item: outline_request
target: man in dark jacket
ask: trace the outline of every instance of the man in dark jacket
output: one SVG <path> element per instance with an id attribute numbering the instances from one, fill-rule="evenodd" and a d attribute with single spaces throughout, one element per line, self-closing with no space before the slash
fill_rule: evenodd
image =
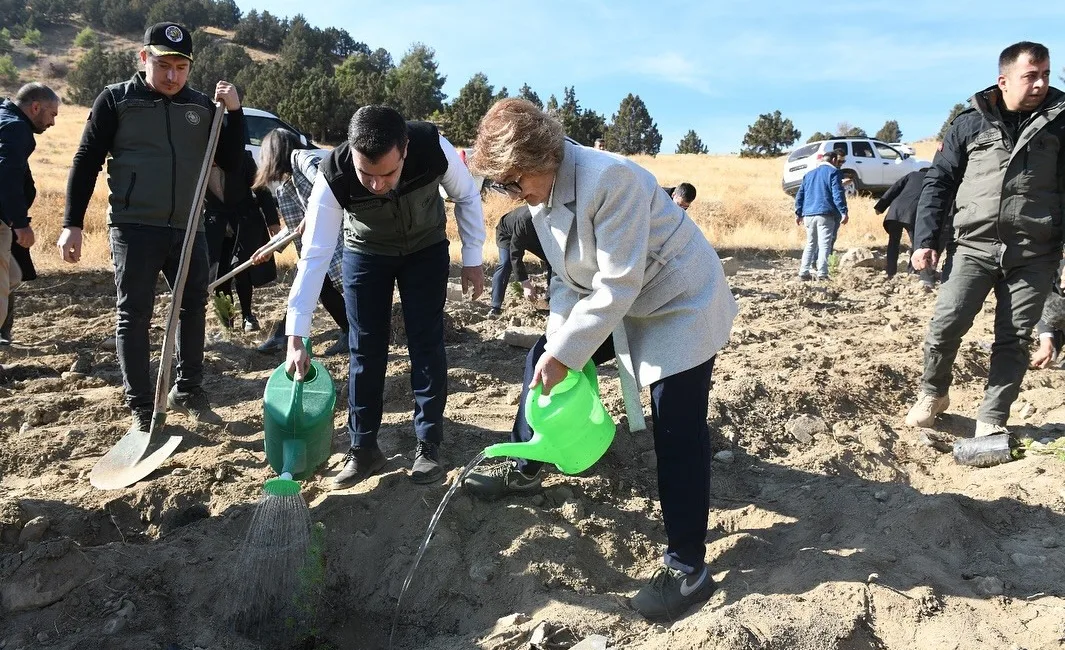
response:
<path id="1" fill-rule="evenodd" d="M 41 83 L 31 83 L 22 87 L 12 100 L 4 100 L 0 107 L 0 345 L 10 345 L 13 291 L 24 277 L 19 257 L 29 261 L 29 250 L 35 239 L 28 212 L 37 194 L 29 165 L 29 158 L 36 146 L 34 135 L 42 133 L 54 125 L 60 102 L 54 91 Z"/>
<path id="2" fill-rule="evenodd" d="M 886 273 L 889 278 L 893 277 L 897 271 L 899 250 L 903 231 L 907 233 L 912 246 L 914 242 L 914 227 L 918 203 L 927 169 L 909 173 L 895 182 L 874 206 L 874 210 L 878 215 L 886 212 L 883 223 L 884 228 L 888 235 Z M 922 272 L 922 280 L 926 286 L 931 286 L 930 268 Z"/>
<path id="3" fill-rule="evenodd" d="M 1065 93 L 1050 86 L 1050 57 L 1046 46 L 1022 41 L 1005 49 L 1000 56 L 997 84 L 973 96 L 970 109 L 955 118 L 925 179 L 917 215 L 915 251 L 910 259 L 915 269 L 934 268 L 938 260 L 937 238 L 954 205 L 955 253 L 951 279 L 942 286 L 924 345 L 924 370 L 919 398 L 906 417 L 907 425 L 927 427 L 949 406 L 948 390 L 952 380 L 951 369 L 963 335 L 968 331 L 992 289 L 996 297 L 995 335 L 984 398 L 976 416 L 976 436 L 1007 432 L 1005 425 L 1029 363 L 1028 347 L 1062 255 L 1063 219 L 1065 215 Z"/>
<path id="4" fill-rule="evenodd" d="M 829 274 L 828 259 L 832 252 L 838 227 L 848 222 L 848 209 L 839 170 L 845 159 L 841 152 L 833 150 L 824 153 L 821 164 L 806 174 L 796 195 L 795 204 L 796 224 L 806 228 L 807 238 L 800 265 L 799 276 L 800 280 L 809 280 L 815 271 L 819 280 L 827 279 Z"/>
<path id="5" fill-rule="evenodd" d="M 93 104 L 68 179 L 64 228 L 57 243 L 64 261 L 75 263 L 80 259 L 84 216 L 100 170 L 107 158 L 109 195 L 108 226 L 117 292 L 117 351 L 123 376 L 126 401 L 133 414 L 133 428 L 149 430 L 154 407 L 154 391 L 149 375 L 149 330 L 158 275 L 162 272 L 170 286 L 174 285 L 199 175 L 208 146 L 214 107 L 210 97 L 185 85 L 192 63 L 192 37 L 184 27 L 173 23 L 160 23 L 147 28 L 140 57 L 145 69 L 128 81 L 107 86 Z M 201 220 L 193 246 L 181 306 L 177 342 L 177 380 L 168 397 L 168 407 L 206 421 L 221 421 L 212 411 L 202 386 L 206 304 L 209 266 L 206 240 Z M 229 82 L 219 81 L 214 94 L 228 109 L 214 161 L 226 171 L 239 170 L 244 151 L 244 122 L 237 91 Z"/>
<path id="6" fill-rule="evenodd" d="M 474 299 L 483 291 L 482 249 L 485 235 L 479 188 L 454 147 L 430 123 L 405 121 L 393 108 L 371 105 L 360 108 L 351 119 L 347 139 L 322 161 L 308 202 L 302 254 L 290 294 L 286 332 L 289 336 L 286 365 L 298 380 L 308 371 L 309 359 L 301 338 L 310 335 L 313 311 L 339 236 L 343 236 L 343 284 L 350 331 L 349 398 L 348 430 L 352 442 L 341 472 L 333 480 L 334 486 L 344 486 L 367 478 L 384 467 L 385 458 L 378 446 L 394 291 L 398 285 L 411 366 L 411 385 L 414 396 L 414 425 L 417 441 L 410 479 L 419 484 L 434 483 L 444 476 L 437 453 L 442 440 L 447 376 L 443 313 L 450 258 L 445 230 L 446 216 L 439 186 L 453 199 L 461 245 L 463 290 L 471 286 Z"/>
<path id="7" fill-rule="evenodd" d="M 524 253 L 528 251 L 546 263 L 546 256 L 533 226 L 531 212 L 526 204 L 502 216 L 496 227 L 496 238 L 499 258 L 499 262 L 492 279 L 491 315 L 497 316 L 501 314 L 507 286 L 512 270 L 523 290 L 524 297 L 528 300 L 534 300 L 539 296 L 539 292 L 529 278 L 524 261 Z M 550 266 L 546 272 L 550 279 Z"/>

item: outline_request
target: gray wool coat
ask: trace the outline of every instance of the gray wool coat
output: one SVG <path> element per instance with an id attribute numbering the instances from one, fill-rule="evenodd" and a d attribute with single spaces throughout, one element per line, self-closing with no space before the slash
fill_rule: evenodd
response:
<path id="1" fill-rule="evenodd" d="M 546 351 L 570 368 L 579 369 L 612 333 L 622 375 L 634 375 L 641 387 L 709 361 L 727 342 L 738 308 L 728 286 L 718 256 L 696 224 L 663 192 L 652 174 L 628 159 L 582 146 L 568 140 L 548 203 L 532 207 L 533 223 L 555 276 L 551 282 Z M 631 408 L 632 393 L 626 395 L 627 407 Z"/>

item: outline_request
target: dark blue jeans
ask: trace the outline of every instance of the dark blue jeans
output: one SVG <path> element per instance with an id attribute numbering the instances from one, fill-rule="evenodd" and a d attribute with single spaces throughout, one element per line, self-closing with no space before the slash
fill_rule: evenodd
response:
<path id="1" fill-rule="evenodd" d="M 109 233 L 112 260 L 114 264 L 117 295 L 117 353 L 122 372 L 127 405 L 132 409 L 152 408 L 154 404 L 154 382 L 150 375 L 150 354 L 149 327 L 152 316 L 158 275 L 162 272 L 168 285 L 173 289 L 186 231 L 165 227 L 125 224 L 111 227 Z M 209 262 L 205 235 L 201 232 L 196 234 L 181 304 L 176 346 L 176 382 L 179 392 L 201 387 L 203 376 L 203 358 Z"/>
<path id="2" fill-rule="evenodd" d="M 698 366 L 655 382 L 650 386 L 653 428 L 657 465 L 659 495 L 667 537 L 666 553 L 688 567 L 696 568 L 703 565 L 710 500 L 711 449 L 709 428 L 707 424 L 708 399 L 714 362 L 712 358 Z M 536 363 L 544 352 L 547 337 L 541 337 L 527 355 L 522 391 L 511 437 L 514 442 L 527 442 L 534 434 L 525 417 L 524 405 Z M 598 366 L 614 357 L 613 340 L 609 339 L 591 357 Z M 537 471 L 543 463 L 517 459 L 518 468 L 528 475 Z"/>
<path id="3" fill-rule="evenodd" d="M 396 256 L 365 254 L 345 249 L 343 256 L 344 297 L 350 330 L 349 399 L 348 427 L 352 447 L 375 446 L 382 417 L 384 384 L 391 327 L 392 299 L 394 289 L 398 284 L 411 366 L 411 386 L 414 396 L 414 427 L 419 440 L 438 444 L 442 441 L 443 416 L 447 394 L 447 367 L 444 342 L 443 313 L 449 264 L 448 242 L 444 241 L 411 254 Z"/>
<path id="4" fill-rule="evenodd" d="M 510 249 L 506 247 L 498 247 L 499 263 L 493 274 L 492 279 L 491 308 L 501 309 L 503 305 L 505 298 L 506 289 L 510 279 L 512 271 L 512 267 L 510 259 Z"/>

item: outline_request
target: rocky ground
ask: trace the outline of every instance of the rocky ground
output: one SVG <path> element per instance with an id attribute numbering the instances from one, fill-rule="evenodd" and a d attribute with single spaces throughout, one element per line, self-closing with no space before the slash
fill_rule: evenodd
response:
<path id="1" fill-rule="evenodd" d="M 1059 549 L 1065 528 L 1065 461 L 1033 452 L 1014 462 L 983 470 L 959 465 L 944 451 L 954 437 L 969 436 L 986 376 L 993 304 L 989 302 L 958 356 L 950 411 L 931 432 L 907 428 L 900 422 L 916 391 L 923 334 L 934 298 L 911 277 L 887 280 L 876 269 L 842 267 L 828 283 L 799 283 L 793 258 L 745 257 L 730 280 L 742 308 L 729 345 L 718 357 L 710 413 L 715 455 L 708 557 L 720 587 L 706 606 L 670 627 L 645 623 L 626 603 L 657 567 L 663 540 L 650 434 L 628 432 L 615 370 L 603 368 L 604 403 L 620 422 L 615 444 L 594 468 L 580 477 L 551 474 L 542 495 L 483 504 L 457 492 L 404 599 L 394 647 L 442 649 L 669 648 L 841 650 L 1065 648 L 1065 558 Z M 282 359 L 254 352 L 255 336 L 210 329 L 206 386 L 226 423 L 208 426 L 171 414 L 167 427 L 185 438 L 175 454 L 151 476 L 127 489 L 100 492 L 89 485 L 88 472 L 129 426 L 113 344 L 114 285 L 109 271 L 46 275 L 21 291 L 15 345 L 0 355 L 4 368 L 0 396 L 0 648 L 171 650 L 276 647 L 278 643 L 249 641 L 225 624 L 241 579 L 233 570 L 269 470 L 262 445 L 262 393 L 267 375 Z M 441 484 L 417 487 L 407 479 L 413 439 L 406 353 L 398 326 L 389 363 L 381 444 L 389 460 L 384 472 L 349 490 L 329 491 L 329 478 L 345 451 L 346 359 L 323 359 L 340 387 L 333 457 L 302 489 L 313 521 L 324 524 L 324 569 L 312 624 L 291 632 L 288 648 L 386 648 L 399 590 L 437 504 L 466 461 L 508 432 L 518 395 L 525 350 L 503 342 L 505 329 L 542 326 L 544 317 L 512 296 L 502 320 L 487 320 L 485 302 L 448 302 L 449 389 L 444 459 L 451 471 Z M 1053 370 L 1029 372 L 1011 424 L 1019 435 L 1051 442 L 1065 432 L 1065 374 Z M 285 285 L 256 291 L 262 320 L 281 314 Z M 333 338 L 323 314 L 319 341 Z"/>

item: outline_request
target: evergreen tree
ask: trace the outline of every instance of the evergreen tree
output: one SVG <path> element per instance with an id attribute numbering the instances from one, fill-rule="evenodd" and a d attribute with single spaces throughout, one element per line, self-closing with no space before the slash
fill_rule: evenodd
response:
<path id="1" fill-rule="evenodd" d="M 780 155 L 783 150 L 790 146 L 801 137 L 801 132 L 795 128 L 791 120 L 783 117 L 780 111 L 769 114 L 761 114 L 749 128 L 742 141 L 741 157 L 771 157 Z"/>
<path id="2" fill-rule="evenodd" d="M 937 136 L 937 139 L 942 140 L 946 135 L 954 119 L 964 111 L 967 109 L 966 105 L 962 103 L 957 103 L 952 108 L 946 120 L 943 124 Z"/>
<path id="3" fill-rule="evenodd" d="M 694 130 L 689 130 L 677 145 L 676 154 L 707 154 L 708 150 Z"/>
<path id="4" fill-rule="evenodd" d="M 563 101 L 560 106 L 554 94 L 550 97 L 545 110 L 556 117 L 562 125 L 565 132 L 568 136 L 582 145 L 589 146 L 593 144 L 595 139 L 602 137 L 606 129 L 606 121 L 603 116 L 589 109 L 582 109 L 575 95 L 575 87 L 565 87 Z"/>
<path id="5" fill-rule="evenodd" d="M 478 125 L 480 120 L 496 100 L 492 85 L 488 83 L 487 76 L 482 73 L 478 72 L 461 88 L 457 96 L 446 109 L 445 116 L 448 123 L 445 135 L 453 144 L 466 146 L 473 142 L 476 135 Z"/>
<path id="6" fill-rule="evenodd" d="M 612 122 L 606 131 L 605 145 L 608 150 L 626 155 L 641 154 L 657 155 L 660 149 L 662 137 L 639 96 L 630 93 L 621 101 L 618 111 L 612 118 Z"/>
<path id="7" fill-rule="evenodd" d="M 320 69 L 312 69 L 298 82 L 278 105 L 279 116 L 309 133 L 315 139 L 322 141 L 327 139 L 328 131 L 333 124 L 335 107 L 338 97 L 337 88 L 333 79 Z"/>
<path id="8" fill-rule="evenodd" d="M 815 142 L 829 140 L 835 136 L 831 133 L 817 131 L 809 137 L 806 141 L 806 143 L 810 143 Z"/>
<path id="9" fill-rule="evenodd" d="M 196 63 L 190 69 L 188 84 L 192 87 L 211 96 L 218 81 L 223 80 L 235 83 L 244 69 L 252 66 L 252 60 L 243 47 L 212 38 L 201 30 L 193 33 L 194 55 Z"/>
<path id="10" fill-rule="evenodd" d="M 90 107 L 105 86 L 130 79 L 136 69 L 136 54 L 131 51 L 106 51 L 99 45 L 95 45 L 81 56 L 67 77 L 69 99 L 72 103 Z"/>
<path id="11" fill-rule="evenodd" d="M 184 26 L 192 32 L 207 24 L 209 19 L 208 9 L 203 3 L 186 0 L 161 0 L 151 4 L 147 12 L 145 21 L 146 25 L 169 21 L 176 22 Z"/>
<path id="12" fill-rule="evenodd" d="M 839 123 L 837 126 L 836 135 L 840 137 L 863 138 L 868 137 L 866 132 L 859 127 L 853 126 L 845 121 Z"/>
<path id="13" fill-rule="evenodd" d="M 443 109 L 443 101 L 446 96 L 441 90 L 447 78 L 438 73 L 438 65 L 435 60 L 435 50 L 421 43 L 414 43 L 401 60 L 399 65 L 390 72 L 388 84 L 392 103 L 406 119 L 413 120 L 423 119 L 435 112 Z"/>
<path id="14" fill-rule="evenodd" d="M 902 133 L 896 120 L 890 120 L 885 122 L 884 126 L 875 134 L 875 139 L 888 143 L 902 142 Z"/>
<path id="15" fill-rule="evenodd" d="M 544 107 L 543 103 L 537 93 L 531 89 L 531 88 L 527 83 L 523 83 L 522 87 L 518 91 L 518 97 L 528 100 L 542 110 Z"/>

